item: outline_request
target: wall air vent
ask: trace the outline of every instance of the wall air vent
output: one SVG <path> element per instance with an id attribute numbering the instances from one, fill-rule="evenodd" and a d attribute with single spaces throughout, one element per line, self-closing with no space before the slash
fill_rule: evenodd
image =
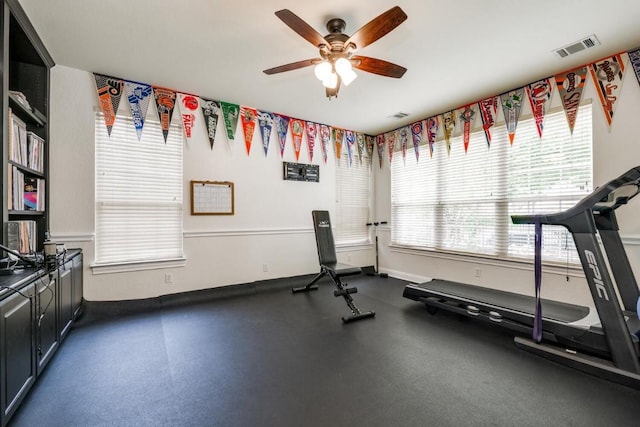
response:
<path id="1" fill-rule="evenodd" d="M 399 119 L 401 119 L 408 116 L 410 114 L 402 112 L 398 112 L 398 113 L 388 116 L 388 118 Z"/>
<path id="2" fill-rule="evenodd" d="M 554 50 L 554 51 L 559 57 L 563 58 L 581 51 L 590 48 L 600 45 L 599 41 L 595 35 L 591 35 L 578 41 L 558 49 Z"/>

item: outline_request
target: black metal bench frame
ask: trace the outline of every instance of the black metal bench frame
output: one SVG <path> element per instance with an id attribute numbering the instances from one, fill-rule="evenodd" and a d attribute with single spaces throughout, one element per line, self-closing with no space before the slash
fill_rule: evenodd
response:
<path id="1" fill-rule="evenodd" d="M 343 282 L 341 279 L 348 276 L 359 275 L 362 271 L 360 267 L 356 267 L 346 264 L 338 263 L 335 249 L 335 245 L 331 225 L 329 211 L 314 211 L 312 213 L 318 254 L 320 266 L 320 271 L 307 286 L 292 288 L 292 293 L 305 292 L 318 289 L 317 281 L 326 276 L 330 277 L 336 288 L 334 292 L 335 297 L 343 297 L 352 314 L 341 318 L 346 323 L 375 316 L 375 312 L 371 311 L 363 312 L 356 306 L 351 295 L 357 292 L 357 287 L 348 287 L 347 283 Z"/>

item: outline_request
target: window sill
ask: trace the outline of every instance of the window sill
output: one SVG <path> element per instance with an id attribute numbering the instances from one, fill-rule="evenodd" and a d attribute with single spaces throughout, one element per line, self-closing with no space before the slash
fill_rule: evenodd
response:
<path id="1" fill-rule="evenodd" d="M 111 263 L 99 264 L 97 263 L 90 266 L 93 275 L 108 274 L 128 272 L 151 270 L 180 267 L 184 267 L 186 264 L 186 258 L 175 258 L 177 259 L 172 259 L 149 261 L 131 262 Z"/>

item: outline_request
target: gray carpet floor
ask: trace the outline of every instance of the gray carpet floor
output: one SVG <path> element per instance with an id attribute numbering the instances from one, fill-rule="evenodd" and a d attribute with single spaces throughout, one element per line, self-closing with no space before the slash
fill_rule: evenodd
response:
<path id="1" fill-rule="evenodd" d="M 202 292 L 135 302 L 87 303 L 83 314 L 12 419 L 11 426 L 409 426 L 640 426 L 640 391 L 592 377 L 517 349 L 509 333 L 445 313 L 429 315 L 422 304 L 402 298 L 404 281 L 366 276 L 348 278 L 360 291 L 353 297 L 361 310 L 375 309 L 377 317 L 344 325 L 340 317 L 349 313 L 342 299 L 333 297 L 333 287 L 323 279 L 317 292 L 292 295 L 288 287 L 305 284 L 291 279 L 230 288 L 222 292 Z"/>

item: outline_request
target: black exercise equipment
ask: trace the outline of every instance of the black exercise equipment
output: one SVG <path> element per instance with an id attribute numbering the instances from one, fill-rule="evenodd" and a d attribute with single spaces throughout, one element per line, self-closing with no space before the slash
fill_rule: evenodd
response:
<path id="1" fill-rule="evenodd" d="M 512 215 L 512 222 L 519 224 L 561 225 L 568 229 L 572 235 L 598 315 L 585 307 L 541 299 L 542 331 L 541 342 L 516 335 L 515 343 L 520 348 L 598 376 L 640 389 L 640 322 L 637 308 L 640 304 L 640 292 L 620 237 L 615 210 L 640 193 L 640 165 L 598 188 L 567 211 L 545 215 Z M 406 285 L 403 296 L 426 304 L 428 311 L 433 313 L 440 308 L 508 328 L 520 335 L 531 335 L 534 326 L 536 299 L 528 296 L 442 280 L 435 279 L 430 282 Z M 603 251 L 597 237 L 602 241 Z"/>
<path id="2" fill-rule="evenodd" d="M 317 283 L 323 276 L 329 276 L 338 290 L 334 291 L 334 297 L 343 297 L 353 315 L 342 317 L 344 323 L 376 316 L 374 311 L 361 312 L 355 304 L 350 294 L 358 292 L 356 287 L 345 287 L 348 285 L 342 282 L 341 278 L 348 276 L 357 275 L 361 273 L 361 268 L 339 263 L 338 264 L 329 213 L 328 211 L 312 211 L 313 221 L 320 267 L 320 271 L 313 279 L 310 283 L 305 286 L 292 289 L 292 293 L 305 292 L 318 289 Z"/>
<path id="3" fill-rule="evenodd" d="M 387 224 L 387 221 L 381 221 L 379 222 L 374 222 L 366 223 L 367 227 L 373 226 L 375 231 L 375 268 L 371 271 L 370 267 L 364 269 L 365 274 L 372 276 L 378 276 L 382 278 L 388 278 L 388 273 L 380 273 L 379 270 L 378 244 L 378 226 Z"/>

